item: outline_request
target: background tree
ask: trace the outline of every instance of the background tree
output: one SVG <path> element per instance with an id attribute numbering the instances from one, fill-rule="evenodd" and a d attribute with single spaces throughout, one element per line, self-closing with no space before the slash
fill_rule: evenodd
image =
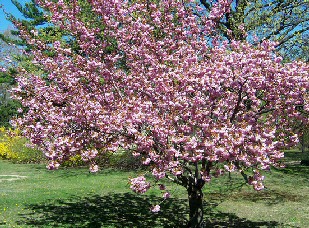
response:
<path id="1" fill-rule="evenodd" d="M 39 70 L 33 66 L 30 56 L 25 56 L 23 53 L 24 51 L 29 52 L 32 46 L 25 41 L 25 40 L 18 38 L 19 32 L 16 28 L 8 28 L 4 33 L 0 34 L 1 52 L 1 63 L 4 71 L 0 75 L 1 98 L 0 107 L 0 124 L 3 126 L 10 127 L 10 119 L 14 116 L 18 115 L 17 109 L 21 107 L 20 103 L 10 99 L 10 95 L 9 91 L 15 82 L 15 77 L 17 72 L 17 68 L 20 66 L 28 71 L 35 71 Z M 17 21 L 22 24 L 30 31 L 37 26 L 43 25 L 46 21 L 43 16 L 43 12 L 35 5 L 35 1 L 31 1 L 24 4 L 26 5 L 21 5 L 19 1 L 13 0 L 11 1 L 18 9 L 23 15 L 27 19 L 19 19 L 15 18 L 13 14 L 6 13 L 7 17 L 10 21 Z"/>
<path id="2" fill-rule="evenodd" d="M 285 60 L 302 59 L 308 62 L 309 58 L 308 53 L 308 46 L 309 24 L 309 2 L 302 0 L 236 0 L 231 3 L 231 11 L 222 18 L 219 23 L 218 29 L 222 31 L 222 36 L 229 39 L 231 35 L 234 39 L 245 39 L 244 31 L 250 34 L 252 42 L 253 41 L 252 36 L 256 36 L 255 42 L 260 42 L 264 39 L 269 39 L 278 42 L 276 49 Z M 201 5 L 205 6 L 205 13 L 208 14 L 211 9 L 212 4 L 216 4 L 217 1 L 200 0 Z"/>
<path id="3" fill-rule="evenodd" d="M 307 42 L 309 33 L 309 2 L 301 0 L 289 0 L 279 1 L 257 1 L 249 6 L 248 12 L 246 14 L 248 23 L 247 24 L 248 29 L 250 30 L 254 29 L 259 37 L 263 39 L 271 39 L 278 42 L 277 49 L 281 55 L 288 59 L 302 59 L 307 62 L 309 61 L 308 48 Z"/>
<path id="4" fill-rule="evenodd" d="M 17 63 L 14 58 L 21 53 L 18 47 L 13 44 L 7 43 L 1 40 L 0 41 L 0 125 L 6 127 L 10 126 L 9 122 L 12 117 L 17 115 L 17 109 L 21 107 L 21 106 L 18 102 L 14 101 L 10 98 L 9 90 L 15 82 L 14 77 L 18 71 L 16 69 Z M 17 40 L 17 36 L 13 37 L 11 34 L 11 28 L 9 28 L 3 33 L 12 40 Z"/>
<path id="5" fill-rule="evenodd" d="M 42 0 L 37 2 L 50 13 L 50 22 L 72 37 L 75 45 L 73 50 L 71 44 L 60 39 L 51 45 L 39 36 L 34 36 L 22 25 L 17 23 L 22 38 L 32 45 L 33 60 L 44 72 L 44 76 L 21 69 L 14 95 L 27 109 L 23 118 L 16 119 L 15 123 L 33 143 L 38 145 L 50 160 L 48 168 L 55 169 L 67 158 L 77 154 L 90 163 L 90 172 L 99 170 L 94 161 L 99 151 L 115 151 L 122 149 L 142 158 L 156 180 L 154 187 L 158 185 L 162 178 L 167 178 L 184 187 L 188 193 L 190 212 L 189 227 L 200 227 L 203 219 L 203 188 L 207 182 L 225 172 L 239 171 L 245 180 L 257 190 L 263 189 L 261 170 L 267 170 L 282 157 L 282 148 L 296 144 L 297 138 L 291 132 L 290 122 L 295 120 L 306 121 L 301 112 L 295 110 L 295 105 L 303 105 L 304 111 L 308 111 L 305 97 L 308 86 L 308 65 L 299 61 L 283 65 L 282 58 L 273 55 L 274 45 L 267 40 L 255 47 L 244 41 L 234 40 L 220 43 L 214 31 L 220 26 L 220 21 L 230 13 L 230 3 L 225 1 L 214 4 L 208 14 L 196 17 L 196 13 L 203 13 L 203 9 L 191 1 L 168 0 L 155 3 L 140 1 L 131 2 L 110 0 L 102 1 L 90 1 L 86 6 L 75 0 L 71 3 L 62 1 L 52 2 Z M 131 179 L 131 190 L 144 194 L 151 186 L 144 176 Z M 85 20 L 82 11 L 88 7 L 96 17 Z M 151 210 L 157 212 L 161 207 L 156 204 Z M 99 18 L 101 26 L 97 27 L 90 21 L 98 22 Z M 168 198 L 170 193 L 166 190 L 164 197 Z M 212 45 L 208 42 L 211 37 Z"/>

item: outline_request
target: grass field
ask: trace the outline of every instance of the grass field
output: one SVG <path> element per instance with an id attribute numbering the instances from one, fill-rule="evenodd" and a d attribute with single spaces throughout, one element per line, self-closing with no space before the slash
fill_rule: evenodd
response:
<path id="1" fill-rule="evenodd" d="M 44 165 L 22 164 L 14 164 L 0 160 L 0 227 L 181 227 L 185 222 L 188 213 L 187 208 L 186 193 L 181 187 L 169 186 L 174 197 L 161 204 L 161 212 L 153 215 L 149 210 L 152 204 L 158 203 L 162 200 L 161 193 L 157 190 L 151 190 L 145 195 L 138 195 L 131 192 L 128 183 L 128 177 L 137 175 L 137 173 L 111 170 L 103 170 L 96 174 L 89 174 L 87 169 L 63 169 L 56 171 L 47 171 Z M 300 153 L 288 152 L 285 159 L 287 167 L 281 170 L 274 170 L 266 175 L 265 185 L 267 189 L 256 193 L 251 186 L 243 185 L 242 178 L 235 174 L 231 178 L 225 177 L 215 179 L 205 187 L 205 220 L 207 227 L 309 227 L 309 166 L 301 166 L 299 163 L 301 156 L 309 156 Z"/>

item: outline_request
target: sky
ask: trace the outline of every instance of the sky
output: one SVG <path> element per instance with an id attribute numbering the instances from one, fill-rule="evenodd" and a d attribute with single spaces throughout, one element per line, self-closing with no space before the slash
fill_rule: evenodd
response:
<path id="1" fill-rule="evenodd" d="M 0 5 L 3 5 L 4 10 L 8 13 L 12 13 L 15 17 L 20 18 L 22 18 L 22 15 L 18 10 L 12 3 L 11 0 L 0 0 Z M 9 26 L 13 26 L 12 23 L 7 20 L 6 20 L 5 16 L 6 18 L 5 14 L 1 8 L 0 11 L 0 32 L 2 32 L 8 28 Z M 26 0 L 19 0 L 20 3 L 24 3 L 28 1 Z"/>

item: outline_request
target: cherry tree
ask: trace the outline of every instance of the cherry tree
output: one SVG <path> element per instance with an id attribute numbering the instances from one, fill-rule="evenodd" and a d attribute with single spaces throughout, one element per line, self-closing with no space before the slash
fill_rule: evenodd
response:
<path id="1" fill-rule="evenodd" d="M 15 99 L 20 100 L 25 108 L 23 118 L 15 119 L 14 123 L 31 141 L 42 149 L 49 160 L 48 169 L 55 169 L 65 160 L 77 154 L 90 163 L 90 171 L 95 173 L 98 169 L 94 159 L 101 153 L 122 149 L 142 158 L 143 164 L 148 166 L 157 183 L 153 185 L 143 176 L 130 179 L 131 189 L 138 193 L 144 193 L 151 187 L 158 187 L 165 192 L 163 197 L 167 198 L 171 195 L 159 181 L 165 177 L 187 189 L 190 211 L 189 227 L 200 227 L 203 219 L 203 187 L 214 178 L 228 172 L 239 172 L 255 190 L 264 189 L 262 170 L 268 170 L 283 157 L 282 149 L 297 144 L 297 136 L 292 133 L 290 125 L 294 121 L 307 121 L 303 114 L 308 111 L 307 101 L 308 77 L 308 65 L 302 62 L 283 64 L 281 58 L 274 53 L 275 43 L 266 40 L 256 47 L 244 41 L 221 41 L 216 31 L 217 22 L 230 10 L 230 1 L 220 0 L 213 6 L 209 14 L 197 17 L 199 11 L 204 11 L 193 0 L 135 1 L 113 0 L 88 0 L 94 15 L 101 20 L 103 27 L 97 28 L 80 16 L 83 9 L 78 0 L 71 3 L 39 0 L 38 4 L 49 11 L 50 22 L 69 33 L 78 47 L 73 50 L 63 39 L 47 45 L 33 30 L 30 34 L 20 26 L 22 38 L 34 47 L 32 53 L 34 63 L 43 70 L 42 74 L 29 73 L 21 68 L 17 87 L 13 90 Z M 160 205 L 152 207 L 153 212 L 160 211 Z M 302 106 L 301 113 L 295 106 Z"/>

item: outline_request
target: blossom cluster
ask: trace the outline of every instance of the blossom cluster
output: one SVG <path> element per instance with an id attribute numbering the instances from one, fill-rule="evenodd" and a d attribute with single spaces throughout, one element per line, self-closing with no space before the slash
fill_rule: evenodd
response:
<path id="1" fill-rule="evenodd" d="M 140 177 L 130 179 L 130 184 L 131 184 L 130 188 L 135 192 L 140 193 L 145 193 L 150 187 L 150 183 L 148 182 L 146 182 L 146 178 L 143 176 L 138 176 Z"/>
<path id="2" fill-rule="evenodd" d="M 262 182 L 264 180 L 264 176 L 261 175 L 259 171 L 255 170 L 254 171 L 253 170 L 254 174 L 254 175 L 249 177 L 249 181 L 248 181 L 250 185 L 253 185 L 254 189 L 258 191 L 259 191 L 265 188 L 264 187 L 264 186 Z"/>

